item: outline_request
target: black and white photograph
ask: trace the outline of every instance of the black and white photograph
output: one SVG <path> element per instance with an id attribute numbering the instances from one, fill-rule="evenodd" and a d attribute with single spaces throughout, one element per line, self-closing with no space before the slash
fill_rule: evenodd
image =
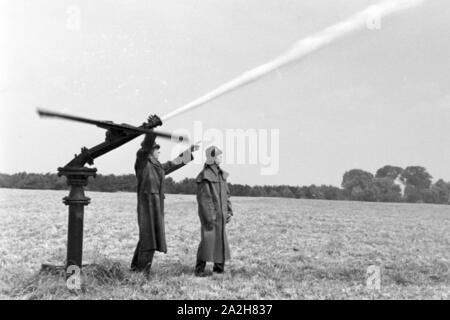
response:
<path id="1" fill-rule="evenodd" d="M 450 2 L 441 0 L 47 0 L 0 0 L 0 300 L 136 300 L 172 302 L 171 308 L 164 311 L 167 316 L 202 318 L 269 317 L 283 311 L 276 301 L 295 302 L 310 300 L 450 300 Z"/>

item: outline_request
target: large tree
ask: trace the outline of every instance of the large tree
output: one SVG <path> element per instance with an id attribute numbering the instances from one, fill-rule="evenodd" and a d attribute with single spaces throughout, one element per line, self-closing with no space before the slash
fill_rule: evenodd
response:
<path id="1" fill-rule="evenodd" d="M 342 183 L 342 187 L 348 199 L 353 200 L 372 201 L 376 201 L 376 189 L 373 182 L 374 176 L 369 172 L 362 170 L 358 169 L 355 169 L 345 172 Z"/>
<path id="2" fill-rule="evenodd" d="M 447 204 L 449 203 L 450 193 L 450 183 L 446 183 L 444 180 L 441 179 L 434 183 L 431 189 L 432 191 L 433 197 L 433 201 L 434 203 Z"/>
<path id="3" fill-rule="evenodd" d="M 409 166 L 402 171 L 401 177 L 402 181 L 404 181 L 406 186 L 405 189 L 405 195 L 406 201 L 411 202 L 430 202 L 430 188 L 432 181 L 432 176 L 427 172 L 426 168 L 419 166 Z"/>
<path id="4" fill-rule="evenodd" d="M 402 171 L 401 177 L 403 181 L 405 181 L 406 185 L 412 186 L 418 189 L 429 189 L 431 185 L 432 181 L 432 176 L 427 172 L 426 168 L 419 166 L 409 166 Z"/>

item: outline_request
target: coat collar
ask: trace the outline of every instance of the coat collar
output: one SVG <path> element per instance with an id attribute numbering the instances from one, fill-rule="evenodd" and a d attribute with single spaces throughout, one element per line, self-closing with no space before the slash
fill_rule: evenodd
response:
<path id="1" fill-rule="evenodd" d="M 153 164 L 157 166 L 161 166 L 161 163 L 154 157 L 150 155 L 148 158 L 149 161 Z"/>
<path id="2" fill-rule="evenodd" d="M 212 182 L 218 182 L 220 181 L 219 177 L 219 173 L 225 181 L 228 178 L 229 174 L 223 170 L 218 166 L 215 164 L 211 165 L 205 164 L 205 165 L 202 171 L 197 178 L 197 182 L 201 182 L 203 180 L 208 180 Z"/>

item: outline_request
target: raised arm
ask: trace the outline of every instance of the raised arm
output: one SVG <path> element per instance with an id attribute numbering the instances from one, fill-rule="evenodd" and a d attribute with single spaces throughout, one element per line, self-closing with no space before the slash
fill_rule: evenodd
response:
<path id="1" fill-rule="evenodd" d="M 156 135 L 152 134 L 146 134 L 145 138 L 141 144 L 141 148 L 137 152 L 135 166 L 136 175 L 139 176 L 141 172 L 145 165 L 156 139 Z M 162 121 L 158 116 L 154 115 L 150 115 L 148 118 L 147 123 L 149 130 L 153 131 L 153 128 L 162 125 Z"/>
<path id="2" fill-rule="evenodd" d="M 156 136 L 151 134 L 147 134 L 141 144 L 141 148 L 137 151 L 136 158 L 135 168 L 136 174 L 140 174 L 139 173 L 145 165 L 150 153 L 155 141 L 156 137 Z"/>
<path id="3" fill-rule="evenodd" d="M 193 152 L 199 149 L 199 145 L 193 145 L 188 149 L 186 150 L 178 156 L 178 157 L 171 161 L 169 161 L 163 164 L 162 165 L 166 175 L 167 175 L 182 167 L 193 160 L 194 159 L 193 154 Z"/>

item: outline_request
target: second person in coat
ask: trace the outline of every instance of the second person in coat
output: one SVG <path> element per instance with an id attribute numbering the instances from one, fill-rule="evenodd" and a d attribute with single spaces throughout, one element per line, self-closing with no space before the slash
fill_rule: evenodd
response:
<path id="1" fill-rule="evenodd" d="M 196 180 L 197 186 L 197 192 L 198 212 L 201 224 L 201 241 L 198 250 L 195 271 L 195 275 L 200 277 L 205 275 L 206 262 L 214 262 L 213 272 L 220 273 L 224 273 L 225 261 L 230 259 L 230 251 L 225 226 L 230 221 L 233 214 L 230 198 L 230 194 L 227 180 L 228 174 L 219 167 L 222 161 L 222 151 L 213 146 L 206 150 L 207 161 Z"/>

